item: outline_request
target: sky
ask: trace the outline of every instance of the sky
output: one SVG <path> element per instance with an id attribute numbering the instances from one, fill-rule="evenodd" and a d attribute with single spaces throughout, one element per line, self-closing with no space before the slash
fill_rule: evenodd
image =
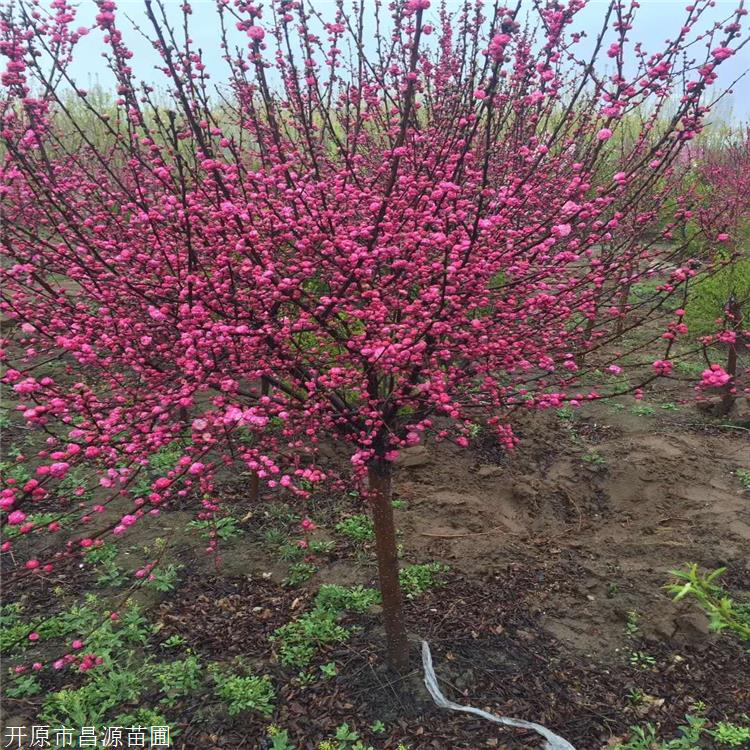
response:
<path id="1" fill-rule="evenodd" d="M 647 51 L 657 51 L 667 37 L 674 37 L 681 24 L 689 0 L 641 0 L 641 5 L 633 31 L 629 35 L 631 40 L 642 42 Z M 218 43 L 218 25 L 214 0 L 192 0 L 191 35 L 195 42 L 195 47 L 203 50 L 207 70 L 216 83 L 226 80 L 226 64 L 221 59 Z M 158 58 L 149 43 L 136 33 L 131 33 L 122 17 L 124 13 L 147 30 L 149 26 L 142 0 L 118 0 L 118 23 L 125 33 L 126 42 L 135 54 L 133 66 L 138 79 L 157 84 L 164 76 L 153 69 Z M 101 33 L 94 32 L 80 42 L 73 69 L 74 75 L 80 86 L 88 88 L 97 83 L 108 89 L 112 81 L 101 58 Z M 723 117 L 743 121 L 750 120 L 750 74 L 734 86 L 732 94 L 723 102 L 717 112 Z M 600 27 L 609 0 L 589 0 L 585 9 L 578 14 L 573 28 L 586 31 L 593 40 Z M 727 87 L 750 67 L 750 44 L 739 53 L 721 65 L 717 87 Z M 702 23 L 724 20 L 737 5 L 738 0 L 716 0 L 715 6 L 709 10 Z M 91 24 L 97 11 L 94 0 L 79 0 L 77 24 Z M 175 22 L 181 21 L 180 0 L 165 0 L 168 13 L 174 13 Z M 333 13 L 335 6 L 334 0 L 314 0 L 315 6 L 325 16 L 328 9 Z M 426 12 L 425 19 L 429 22 L 431 16 L 436 20 L 439 1 L 433 0 L 433 7 Z M 232 40 L 239 44 L 247 44 L 247 36 L 233 30 L 236 35 Z M 456 8 L 461 4 L 459 0 L 447 0 L 448 9 Z M 750 32 L 750 15 L 744 18 L 745 33 Z M 373 0 L 364 0 L 366 7 L 374 5 Z"/>

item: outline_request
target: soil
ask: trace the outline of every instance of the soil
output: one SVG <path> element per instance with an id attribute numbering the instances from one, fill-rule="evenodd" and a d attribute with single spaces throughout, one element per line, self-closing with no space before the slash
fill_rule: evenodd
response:
<path id="1" fill-rule="evenodd" d="M 321 582 L 374 584 L 373 565 L 339 552 L 307 585 L 293 590 L 281 584 L 287 567 L 256 542 L 234 540 L 223 548 L 220 568 L 198 550 L 190 535 L 178 536 L 189 513 L 164 514 L 152 536 L 171 534 L 176 541 L 184 582 L 173 594 L 152 601 L 151 617 L 162 624 L 159 639 L 178 633 L 205 660 L 244 656 L 273 676 L 279 694 L 272 722 L 288 730 L 293 747 L 311 750 L 345 721 L 378 749 L 393 750 L 402 740 L 411 750 L 537 747 L 540 739 L 524 731 L 502 729 L 483 720 L 435 708 L 421 683 L 417 644 L 428 640 L 443 692 L 454 701 L 544 724 L 582 750 L 595 750 L 626 736 L 629 725 L 651 721 L 668 733 L 676 730 L 694 701 L 704 701 L 709 718 L 735 717 L 750 710 L 750 653 L 729 635 L 710 633 L 706 617 L 690 602 L 675 604 L 663 589 L 671 571 L 689 561 L 707 568 L 728 567 L 725 582 L 738 597 L 747 597 L 750 578 L 750 494 L 735 477 L 737 469 L 750 470 L 750 430 L 724 425 L 687 406 L 674 411 L 656 404 L 651 415 L 636 415 L 628 406 L 590 405 L 567 420 L 553 413 L 520 415 L 515 422 L 521 444 L 509 455 L 481 436 L 469 452 L 442 443 L 418 451 L 397 470 L 394 485 L 401 507 L 395 512 L 407 562 L 443 561 L 451 567 L 441 586 L 406 604 L 408 625 L 414 645 L 414 672 L 400 679 L 384 665 L 383 636 L 377 611 L 349 618 L 360 629 L 347 643 L 327 651 L 324 659 L 338 662 L 338 676 L 303 687 L 276 661 L 269 637 L 275 629 L 305 610 Z M 199 705 L 179 704 L 178 748 L 266 748 L 268 721 L 247 713 L 232 719 L 209 700 Z M 31 717 L 28 701 L 5 701 L 10 717 Z M 388 725 L 385 735 L 367 729 L 376 720 Z M 633 654 L 647 654 L 653 662 L 633 661 Z M 626 627 L 637 612 L 637 630 Z M 34 601 L 34 585 L 24 595 Z"/>

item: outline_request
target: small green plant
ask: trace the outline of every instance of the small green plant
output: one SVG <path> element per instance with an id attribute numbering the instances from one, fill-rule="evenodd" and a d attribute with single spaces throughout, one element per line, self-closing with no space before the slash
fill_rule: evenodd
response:
<path id="1" fill-rule="evenodd" d="M 650 668 L 656 665 L 656 659 L 651 655 L 643 651 L 632 651 L 629 656 L 629 663 L 633 666 L 639 667 L 645 669 Z"/>
<path id="2" fill-rule="evenodd" d="M 271 637 L 272 642 L 277 644 L 279 659 L 283 666 L 298 668 L 306 667 L 312 661 L 320 647 L 331 644 L 345 641 L 349 636 L 349 631 L 336 623 L 336 612 L 318 607 L 307 613 L 277 629 Z"/>
<path id="3" fill-rule="evenodd" d="M 324 676 L 328 679 L 335 677 L 338 673 L 338 669 L 336 663 L 332 661 L 324 664 L 320 665 L 320 669 Z"/>
<path id="4" fill-rule="evenodd" d="M 278 524 L 285 525 L 289 525 L 299 521 L 299 517 L 297 513 L 291 509 L 289 505 L 282 503 L 269 503 L 265 508 L 265 514 L 268 519 Z"/>
<path id="5" fill-rule="evenodd" d="M 313 563 L 305 562 L 299 562 L 290 566 L 288 574 L 283 584 L 291 587 L 300 585 L 308 581 L 317 573 L 318 569 Z"/>
<path id="6" fill-rule="evenodd" d="M 394 509 L 402 510 L 407 508 L 408 504 L 405 500 L 395 499 L 390 503 Z"/>
<path id="7" fill-rule="evenodd" d="M 730 722 L 718 721 L 713 730 L 709 730 L 708 734 L 712 736 L 718 744 L 733 748 L 745 746 L 750 743 L 750 727 L 738 725 Z"/>
<path id="8" fill-rule="evenodd" d="M 223 541 L 227 541 L 243 533 L 242 529 L 238 527 L 238 520 L 232 516 L 225 516 L 220 518 L 212 520 L 195 520 L 188 523 L 188 528 L 198 530 L 202 538 L 208 540 L 215 533 L 216 537 Z"/>
<path id="9" fill-rule="evenodd" d="M 736 476 L 744 490 L 750 491 L 750 470 L 746 470 L 739 468 L 734 472 Z"/>
<path id="10" fill-rule="evenodd" d="M 314 540 L 309 542 L 309 551 L 313 554 L 323 556 L 331 554 L 335 550 L 336 546 L 335 541 Z"/>
<path id="11" fill-rule="evenodd" d="M 335 528 L 337 532 L 353 540 L 361 542 L 370 541 L 374 539 L 374 528 L 372 518 L 363 514 L 359 514 L 347 518 L 336 524 Z"/>
<path id="12" fill-rule="evenodd" d="M 6 652 L 14 648 L 19 649 L 23 649 L 28 646 L 27 635 L 33 629 L 22 619 L 21 614 L 23 610 L 21 603 L 10 603 L 0 606 L 0 652 Z"/>
<path id="13" fill-rule="evenodd" d="M 291 562 L 300 560 L 306 555 L 306 550 L 297 543 L 289 541 L 278 546 L 278 555 L 282 560 Z"/>
<path id="14" fill-rule="evenodd" d="M 571 421 L 574 417 L 574 412 L 573 408 L 569 406 L 565 406 L 558 409 L 556 411 L 557 416 L 562 420 L 567 421 Z"/>
<path id="15" fill-rule="evenodd" d="M 294 746 L 290 744 L 288 731 L 284 730 L 277 726 L 272 725 L 268 727 L 267 733 L 267 737 L 270 743 L 270 750 L 295 750 Z"/>
<path id="16" fill-rule="evenodd" d="M 171 725 L 164 715 L 150 708 L 145 707 L 136 709 L 133 713 L 121 714 L 115 717 L 111 724 L 115 726 L 131 727 L 170 726 L 170 736 L 174 736 L 178 734 L 180 729 Z"/>
<path id="17" fill-rule="evenodd" d="M 319 750 L 374 750 L 371 746 L 364 744 L 358 733 L 351 729 L 348 724 L 344 723 L 338 727 L 332 740 L 325 741 L 319 744 Z"/>
<path id="18" fill-rule="evenodd" d="M 689 596 L 694 598 L 710 619 L 710 628 L 715 631 L 728 630 L 735 633 L 743 641 L 750 640 L 750 602 L 739 602 L 733 599 L 725 589 L 715 583 L 727 568 L 720 568 L 706 574 L 701 573 L 697 564 L 692 563 L 686 565 L 683 569 L 670 571 L 677 581 L 667 584 L 666 588 L 673 596 L 675 601 L 679 601 Z"/>
<path id="19" fill-rule="evenodd" d="M 598 470 L 607 467 L 607 459 L 595 450 L 591 450 L 582 456 L 582 461 L 594 469 Z"/>
<path id="20" fill-rule="evenodd" d="M 384 723 L 380 720 L 376 720 L 371 724 L 370 728 L 372 732 L 380 734 L 386 732 L 386 727 Z"/>
<path id="21" fill-rule="evenodd" d="M 19 675 L 15 675 L 9 680 L 10 684 L 6 684 L 5 689 L 5 696 L 12 698 L 24 699 L 39 694 L 42 690 L 42 686 L 34 675 L 30 674 L 23 674 Z"/>
<path id="22" fill-rule="evenodd" d="M 628 692 L 627 697 L 628 701 L 635 706 L 639 705 L 644 702 L 645 697 L 645 693 L 641 690 L 637 688 L 633 688 Z"/>
<path id="23" fill-rule="evenodd" d="M 359 586 L 348 588 L 335 584 L 325 584 L 320 587 L 315 600 L 315 607 L 327 610 L 337 613 L 345 611 L 364 612 L 380 602 L 380 594 L 376 589 Z"/>
<path id="24" fill-rule="evenodd" d="M 750 738 L 750 727 L 743 726 L 720 720 L 711 730 L 705 715 L 705 704 L 699 703 L 691 708 L 692 713 L 686 715 L 684 724 L 679 727 L 676 738 L 668 739 L 660 737 L 655 726 L 650 723 L 640 726 L 630 727 L 630 736 L 627 742 L 616 746 L 616 750 L 696 750 L 706 746 L 704 740 L 708 737 L 713 738 L 717 747 L 737 748 L 746 745 Z"/>
<path id="25" fill-rule="evenodd" d="M 627 635 L 631 637 L 637 636 L 640 632 L 640 622 L 641 618 L 639 612 L 632 610 L 628 612 L 625 630 Z"/>
<path id="26" fill-rule="evenodd" d="M 317 677 L 315 673 L 310 672 L 300 671 L 297 676 L 297 680 L 299 684 L 302 688 L 306 688 L 310 686 L 315 683 Z"/>
<path id="27" fill-rule="evenodd" d="M 112 709 L 124 703 L 133 703 L 139 699 L 143 688 L 142 676 L 127 665 L 122 667 L 93 671 L 91 680 L 78 689 L 65 689 L 52 693 L 44 700 L 40 717 L 43 723 L 79 727 L 104 725 L 106 716 Z"/>
<path id="28" fill-rule="evenodd" d="M 408 599 L 416 598 L 431 588 L 436 587 L 440 585 L 438 577 L 441 574 L 447 572 L 448 566 L 438 562 L 412 565 L 403 567 L 399 572 L 399 578 L 404 596 Z"/>
<path id="29" fill-rule="evenodd" d="M 225 671 L 220 667 L 213 665 L 209 668 L 216 685 L 216 694 L 226 705 L 229 715 L 234 716 L 244 711 L 250 710 L 255 711 L 264 716 L 268 716 L 273 712 L 275 701 L 275 692 L 270 677 L 251 674 L 245 676 Z"/>
<path id="30" fill-rule="evenodd" d="M 177 584 L 179 571 L 182 566 L 170 564 L 166 566 L 160 566 L 154 569 L 146 582 L 146 586 L 157 591 L 166 593 L 174 590 Z"/>
<path id="31" fill-rule="evenodd" d="M 653 406 L 641 404 L 637 404 L 631 408 L 631 413 L 637 416 L 652 416 L 657 412 Z"/>
<path id="32" fill-rule="evenodd" d="M 196 655 L 190 655 L 185 658 L 169 663 L 161 663 L 151 668 L 151 675 L 159 686 L 160 691 L 164 698 L 164 702 L 166 706 L 174 705 L 177 698 L 187 696 L 199 688 L 201 681 L 202 667 Z"/>
<path id="33" fill-rule="evenodd" d="M 187 640 L 181 635 L 177 634 L 173 634 L 168 638 L 161 644 L 163 648 L 181 648 L 187 644 Z"/>
<path id="34" fill-rule="evenodd" d="M 124 585 L 128 580 L 124 571 L 120 569 L 116 562 L 118 555 L 118 550 L 115 544 L 108 543 L 99 547 L 93 548 L 86 554 L 84 560 L 93 566 L 98 574 L 96 583 L 100 586 L 115 587 Z"/>
<path id="35" fill-rule="evenodd" d="M 275 527 L 265 529 L 262 536 L 264 545 L 274 551 L 282 547 L 287 541 L 287 535 L 281 530 Z"/>

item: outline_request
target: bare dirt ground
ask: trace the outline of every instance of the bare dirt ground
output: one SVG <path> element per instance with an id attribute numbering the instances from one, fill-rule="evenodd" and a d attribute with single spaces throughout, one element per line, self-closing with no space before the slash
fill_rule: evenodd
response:
<path id="1" fill-rule="evenodd" d="M 498 713 L 544 723 L 583 750 L 597 750 L 626 736 L 629 725 L 651 721 L 668 734 L 675 731 L 694 702 L 704 701 L 709 719 L 738 718 L 750 709 L 750 654 L 729 635 L 710 633 L 706 618 L 692 602 L 674 603 L 663 589 L 671 571 L 689 561 L 707 568 L 728 567 L 724 582 L 738 598 L 750 595 L 750 494 L 736 477 L 737 469 L 750 470 L 750 429 L 708 419 L 690 405 L 664 404 L 653 393 L 645 403 L 598 404 L 570 413 L 521 414 L 515 421 L 521 445 L 509 455 L 481 435 L 468 452 L 444 444 L 416 450 L 405 456 L 395 478 L 397 524 L 403 541 L 405 562 L 441 561 L 451 567 L 440 586 L 407 603 L 408 625 L 416 651 L 420 638 L 431 642 L 437 673 L 447 697 Z M 272 722 L 288 730 L 294 748 L 312 750 L 345 721 L 378 749 L 392 750 L 403 740 L 411 750 L 538 746 L 538 738 L 528 733 L 503 730 L 482 720 L 436 709 L 424 691 L 417 658 L 413 673 L 401 681 L 384 667 L 378 609 L 344 620 L 360 629 L 346 643 L 326 649 L 325 658 L 339 664 L 336 678 L 303 686 L 279 662 L 269 635 L 308 608 L 321 582 L 375 584 L 372 555 L 343 539 L 311 580 L 296 589 L 282 584 L 290 566 L 259 541 L 260 509 L 243 520 L 247 535 L 222 544 L 220 567 L 185 528 L 193 514 L 177 508 L 141 528 L 132 548 L 120 555 L 121 565 L 156 537 L 169 537 L 175 560 L 183 564 L 179 587 L 169 594 L 137 594 L 160 628 L 154 647 L 176 634 L 203 660 L 226 660 L 241 654 L 271 676 L 278 691 Z M 212 699 L 182 700 L 170 708 L 170 719 L 180 728 L 176 748 L 266 748 L 269 719 L 246 713 L 230 718 Z M 50 590 L 73 597 L 85 594 L 92 579 L 59 572 L 53 581 L 33 580 L 5 596 L 25 601 L 30 610 L 50 608 Z M 43 676 L 44 692 L 30 700 L 5 700 L 5 723 L 33 722 L 43 699 L 52 691 L 74 685 L 67 676 Z M 355 499 L 339 497 L 319 500 L 308 511 L 320 524 L 319 538 L 336 538 L 333 527 L 342 514 L 363 512 Z M 234 517 L 244 517 L 242 482 L 227 489 L 236 496 Z M 385 733 L 367 729 L 379 720 L 385 723 Z"/>

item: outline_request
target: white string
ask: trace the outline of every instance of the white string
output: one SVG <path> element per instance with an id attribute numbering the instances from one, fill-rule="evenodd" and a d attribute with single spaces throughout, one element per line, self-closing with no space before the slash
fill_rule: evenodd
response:
<path id="1" fill-rule="evenodd" d="M 563 738 L 555 734 L 543 726 L 535 723 L 513 718 L 496 716 L 480 709 L 469 706 L 460 705 L 446 699 L 440 690 L 432 663 L 431 653 L 427 642 L 422 640 L 422 660 L 424 671 L 424 682 L 429 693 L 438 707 L 473 714 L 492 722 L 518 728 L 529 729 L 540 735 L 545 739 L 544 746 L 547 750 L 575 750 L 574 746 Z"/>

